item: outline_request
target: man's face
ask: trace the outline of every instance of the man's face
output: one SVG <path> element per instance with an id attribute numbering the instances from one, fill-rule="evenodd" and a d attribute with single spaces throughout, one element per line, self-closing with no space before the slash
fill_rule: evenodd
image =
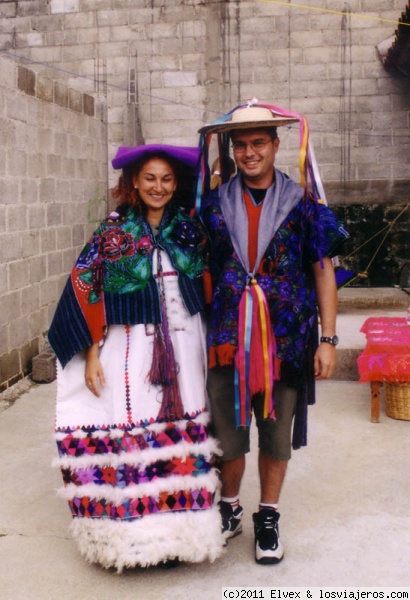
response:
<path id="1" fill-rule="evenodd" d="M 273 182 L 273 166 L 276 154 L 279 147 L 279 137 L 272 140 L 269 134 L 263 129 L 234 130 L 232 137 L 233 154 L 237 167 L 242 173 L 245 184 L 252 188 L 267 189 Z"/>

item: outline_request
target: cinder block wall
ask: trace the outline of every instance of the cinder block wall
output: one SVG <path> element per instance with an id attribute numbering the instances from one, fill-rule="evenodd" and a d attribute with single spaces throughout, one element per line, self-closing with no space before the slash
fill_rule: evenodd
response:
<path id="1" fill-rule="evenodd" d="M 197 128 L 238 104 L 254 97 L 305 114 L 309 120 L 312 138 L 324 181 L 329 186 L 329 200 L 359 202 L 377 197 L 384 201 L 383 192 L 389 192 L 388 202 L 403 201 L 409 191 L 410 127 L 410 92 L 407 78 L 399 79 L 386 72 L 375 47 L 393 34 L 408 0 L 324 0 L 301 3 L 278 3 L 254 0 L 76 0 L 4 1 L 0 3 L 0 49 L 36 62 L 29 67 L 67 82 L 69 86 L 86 92 L 106 95 L 108 110 L 108 152 L 111 159 L 117 146 L 135 141 L 197 144 Z M 297 155 L 298 136 L 296 130 L 281 130 L 280 166 L 298 179 Z M 111 171 L 110 182 L 116 177 Z"/>
<path id="2" fill-rule="evenodd" d="M 107 179 L 110 187 L 118 177 L 108 165 L 117 147 L 143 141 L 182 144 L 197 144 L 197 128 L 252 97 L 306 114 L 329 203 L 339 206 L 349 220 L 353 240 L 362 228 L 361 215 L 370 213 L 375 234 L 408 202 L 410 187 L 410 90 L 407 78 L 399 79 L 384 70 L 375 46 L 393 35 L 407 0 L 321 0 L 314 3 L 273 3 L 251 0 L 1 0 L 0 5 L 0 52 L 16 62 L 1 60 L 0 85 L 0 124 L 2 140 L 0 147 L 0 212 L 4 225 L 0 237 L 0 385 L 26 373 L 31 357 L 40 349 L 64 278 L 92 226 L 88 212 L 103 217 Z M 298 180 L 297 152 L 298 132 L 294 128 L 280 130 L 281 144 L 277 165 Z M 394 237 L 390 253 L 401 260 L 393 268 L 402 268 L 407 246 L 403 235 Z M 99 116 L 88 114 L 94 98 L 106 107 L 106 129 Z M 376 261 L 372 264 L 380 274 L 392 265 L 385 259 L 381 269 Z M 358 208 L 351 217 L 348 204 Z"/>
<path id="3" fill-rule="evenodd" d="M 95 225 L 94 221 L 104 217 L 107 209 L 107 169 L 106 124 L 97 114 L 97 108 L 93 97 L 47 78 L 0 56 L 0 220 L 2 224 L 0 234 L 0 392 L 30 371 L 32 358 L 46 347 L 45 335 L 63 286 L 76 257 Z"/>

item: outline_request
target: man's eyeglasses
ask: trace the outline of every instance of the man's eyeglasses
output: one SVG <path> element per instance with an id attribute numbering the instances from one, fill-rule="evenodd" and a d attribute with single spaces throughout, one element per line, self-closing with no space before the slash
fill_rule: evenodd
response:
<path id="1" fill-rule="evenodd" d="M 232 143 L 232 149 L 236 154 L 240 154 L 245 152 L 248 146 L 254 151 L 258 152 L 264 150 L 267 144 L 273 141 L 272 139 L 266 140 L 258 139 L 248 144 L 240 141 L 236 141 Z"/>

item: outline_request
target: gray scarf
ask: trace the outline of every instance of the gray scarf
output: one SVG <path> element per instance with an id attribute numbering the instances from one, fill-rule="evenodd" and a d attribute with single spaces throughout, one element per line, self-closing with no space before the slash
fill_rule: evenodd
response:
<path id="1" fill-rule="evenodd" d="M 268 189 L 263 204 L 259 222 L 257 258 L 253 272 L 250 274 L 248 251 L 248 218 L 243 195 L 243 187 L 241 175 L 237 175 L 221 187 L 219 194 L 221 207 L 234 248 L 244 268 L 249 275 L 253 276 L 257 270 L 269 244 L 277 230 L 290 212 L 302 198 L 304 193 L 303 189 L 291 179 L 285 176 L 282 172 L 275 168 L 275 181 Z"/>

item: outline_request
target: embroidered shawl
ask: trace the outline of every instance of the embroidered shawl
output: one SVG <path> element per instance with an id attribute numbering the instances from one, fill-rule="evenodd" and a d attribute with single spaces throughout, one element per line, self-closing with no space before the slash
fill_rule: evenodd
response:
<path id="1" fill-rule="evenodd" d="M 188 312 L 192 315 L 204 309 L 202 280 L 203 266 L 202 253 L 206 239 L 201 224 L 172 205 L 168 205 L 165 210 L 158 235 L 154 237 L 150 226 L 144 217 L 131 208 L 122 216 L 119 211 L 112 213 L 96 230 L 82 251 L 73 268 L 60 299 L 48 334 L 49 342 L 63 366 L 78 352 L 103 339 L 106 326 L 116 324 L 160 323 L 161 311 L 157 285 L 152 270 L 152 254 L 155 247 L 166 251 L 174 268 L 178 273 L 180 291 Z"/>

